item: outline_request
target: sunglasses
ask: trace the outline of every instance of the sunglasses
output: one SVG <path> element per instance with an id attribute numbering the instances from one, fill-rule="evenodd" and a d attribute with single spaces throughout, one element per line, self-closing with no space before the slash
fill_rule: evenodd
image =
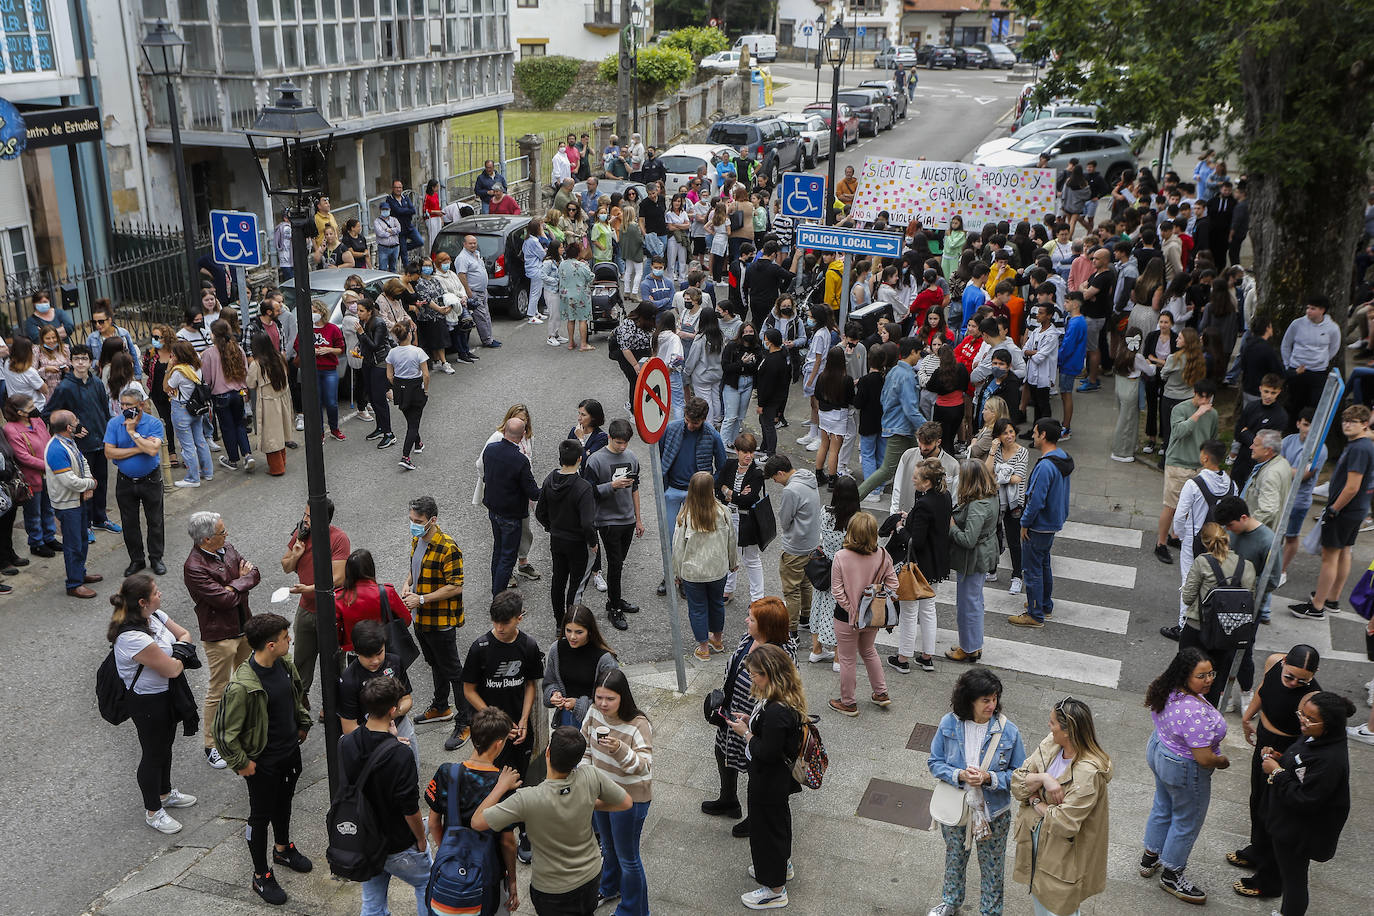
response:
<path id="1" fill-rule="evenodd" d="M 1281 672 L 1281 679 L 1296 686 L 1305 687 L 1310 686 L 1312 682 L 1312 678 L 1304 679 L 1300 679 L 1285 670 Z"/>
<path id="2" fill-rule="evenodd" d="M 1078 702 L 1071 696 L 1067 696 L 1057 702 L 1053 708 L 1056 713 L 1062 715 L 1066 714 L 1066 704 L 1073 702 Z"/>
<path id="3" fill-rule="evenodd" d="M 108 324 L 108 319 L 94 319 L 94 324 L 98 326 L 102 326 Z"/>

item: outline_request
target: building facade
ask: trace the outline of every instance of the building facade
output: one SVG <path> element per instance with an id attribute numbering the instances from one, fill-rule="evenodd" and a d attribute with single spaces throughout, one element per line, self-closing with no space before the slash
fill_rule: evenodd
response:
<path id="1" fill-rule="evenodd" d="M 962 3 L 957 0 L 904 0 L 901 18 L 901 33 L 903 42 L 915 46 L 923 44 L 944 44 L 957 47 L 978 43 L 1004 41 L 1012 35 L 1013 15 L 1004 0 L 989 0 L 977 3 Z"/>
<path id="2" fill-rule="evenodd" d="M 620 32 L 627 23 L 623 21 L 621 0 L 510 0 L 510 29 L 517 60 L 533 56 L 562 55 L 585 60 L 599 60 L 617 51 Z M 652 34 L 653 0 L 637 0 L 644 12 L 644 34 Z"/>

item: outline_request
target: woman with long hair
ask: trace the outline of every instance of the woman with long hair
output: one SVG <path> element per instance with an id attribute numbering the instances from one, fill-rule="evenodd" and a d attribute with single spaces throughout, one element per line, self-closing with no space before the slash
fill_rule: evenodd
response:
<path id="1" fill-rule="evenodd" d="M 686 496 L 674 525 L 672 553 L 673 574 L 686 593 L 689 620 L 697 645 L 694 654 L 698 661 L 709 661 L 711 652 L 724 652 L 723 634 L 725 621 L 724 590 L 728 574 L 737 570 L 739 563 L 737 540 L 728 510 L 714 498 L 714 479 L 709 471 L 698 471 L 690 480 Z"/>
<path id="2" fill-rule="evenodd" d="M 798 444 L 806 446 L 809 451 L 818 450 L 821 440 L 819 425 L 819 408 L 815 396 L 815 386 L 820 373 L 824 367 L 826 356 L 837 341 L 833 333 L 835 325 L 834 313 L 825 303 L 815 303 L 809 307 L 809 318 L 806 325 L 810 340 L 804 359 L 802 369 L 803 394 L 810 400 L 810 423 L 807 433 L 798 439 Z"/>
<path id="3" fill-rule="evenodd" d="M 981 657 L 984 635 L 984 584 L 989 573 L 996 573 L 997 563 L 998 489 L 991 472 L 983 461 L 966 459 L 961 462 L 956 503 L 949 525 L 950 562 L 956 573 L 956 604 L 959 644 L 945 652 L 946 657 L 955 661 L 977 662 Z"/>
<path id="4" fill-rule="evenodd" d="M 1151 258 L 1146 264 L 1132 288 L 1130 299 L 1132 305 L 1129 322 L 1129 326 L 1140 327 L 1143 335 L 1156 326 L 1156 316 L 1161 312 L 1164 303 L 1166 287 L 1164 276 L 1164 260 L 1160 258 Z"/>
<path id="5" fill-rule="evenodd" d="M 1124 344 L 1113 362 L 1113 368 L 1118 413 L 1110 456 L 1113 460 L 1124 463 L 1132 463 L 1138 436 L 1140 413 L 1139 406 L 1142 381 L 1147 384 L 1154 377 L 1155 367 L 1141 352 L 1142 336 L 1136 328 L 1129 328 L 1125 336 Z"/>
<path id="6" fill-rule="evenodd" d="M 1085 205 L 1092 195 L 1088 181 L 1081 165 L 1075 163 L 1069 167 L 1069 174 L 1063 186 L 1063 213 L 1067 215 L 1070 237 L 1078 225 L 1083 225 L 1086 231 L 1088 225 L 1084 218 Z"/>
<path id="7" fill-rule="evenodd" d="M 443 225 L 443 214 L 439 194 L 440 182 L 436 179 L 431 179 L 426 182 L 422 206 L 426 233 L 426 240 L 432 245 Z"/>
<path id="8" fill-rule="evenodd" d="M 390 616 L 411 624 L 411 612 L 393 585 L 378 583 L 373 555 L 367 549 L 356 549 L 351 552 L 345 561 L 343 585 L 336 589 L 338 645 L 342 652 L 354 652 L 352 637 L 354 626 L 366 619 L 384 625 L 389 621 L 382 608 L 383 594 Z"/>
<path id="9" fill-rule="evenodd" d="M 738 336 L 726 344 L 722 353 L 723 387 L 722 395 L 724 420 L 720 431 L 723 441 L 730 442 L 743 430 L 743 420 L 747 417 L 757 375 L 766 353 L 753 322 L 747 320 L 741 323 Z"/>
<path id="10" fill-rule="evenodd" d="M 988 914 L 1002 913 L 1007 838 L 1012 821 L 1009 785 L 1013 773 L 1027 758 L 1018 728 L 1002 712 L 1003 683 L 990 669 L 976 666 L 960 675 L 951 694 L 950 710 L 941 720 L 931 744 L 927 765 L 934 778 L 964 792 L 965 825 L 939 825 L 945 845 L 945 866 L 941 902 L 929 911 L 928 916 L 954 916 L 964 902 L 967 865 L 972 846 L 976 843 L 980 876 L 980 912 Z"/>
<path id="11" fill-rule="evenodd" d="M 746 631 L 735 648 L 727 666 L 722 690 L 724 702 L 713 721 L 717 728 L 714 744 L 714 754 L 721 786 L 718 798 L 700 803 L 703 813 L 737 819 L 742 815 L 738 792 L 738 776 L 748 771 L 745 741 L 728 726 L 736 714 L 749 715 L 754 707 L 749 669 L 745 662 L 749 655 L 766 645 L 780 646 L 790 657 L 795 655 L 796 642 L 790 637 L 788 611 L 782 598 L 768 596 L 751 602 L 747 610 Z M 732 828 L 732 835 L 742 838 L 749 835 L 748 819 L 741 821 Z"/>
<path id="12" fill-rule="evenodd" d="M 970 378 L 969 371 L 956 360 L 953 347 L 946 341 L 942 339 L 932 344 L 938 359 L 938 367 L 932 374 L 926 388 L 935 395 L 932 418 L 941 424 L 943 443 L 952 451 L 961 440 L 960 433 L 966 411 L 965 404 Z"/>
<path id="13" fill-rule="evenodd" d="M 1012 568 L 1012 576 L 1009 589 L 1009 594 L 1020 594 L 1022 590 L 1022 562 L 1020 517 L 1026 501 L 1030 458 L 1029 450 L 1018 442 L 1016 427 L 1008 419 L 996 420 L 993 428 L 994 444 L 983 463 L 992 474 L 998 492 L 999 514 L 997 526 L 999 550 L 1004 547 L 1009 551 Z M 997 574 L 994 569 L 988 577 L 995 581 Z"/>
<path id="14" fill-rule="evenodd" d="M 1228 730 L 1223 715 L 1203 697 L 1218 676 L 1209 659 L 1195 647 L 1181 648 L 1166 669 L 1147 687 L 1144 704 L 1150 711 L 1156 728 L 1147 745 L 1146 760 L 1156 780 L 1152 808 L 1146 823 L 1139 873 L 1148 878 L 1163 868 L 1160 884 L 1165 891 L 1186 902 L 1204 904 L 1208 895 L 1184 876 L 1188 858 L 1203 826 L 1209 805 L 1213 770 L 1229 768 L 1231 762 L 1219 750 Z"/>
<path id="15" fill-rule="evenodd" d="M 750 874 L 761 886 L 741 896 L 742 902 L 751 910 L 787 906 L 786 882 L 792 878 L 792 826 L 789 798 L 802 789 L 792 774 L 793 762 L 801 751 L 802 724 L 808 720 L 807 705 L 799 674 L 791 657 L 783 648 L 769 643 L 748 654 L 744 663 L 751 677 L 750 694 L 756 701 L 752 714 L 734 713 L 728 727 L 746 743 L 748 763 L 748 815 L 751 860 Z"/>
<path id="16" fill-rule="evenodd" d="M 629 392 L 626 403 L 628 407 L 638 378 L 639 363 L 655 351 L 655 333 L 658 314 L 652 302 L 639 302 L 621 321 L 608 344 L 628 384 Z"/>
<path id="17" fill-rule="evenodd" d="M 161 610 L 162 595 L 154 578 L 144 572 L 126 578 L 110 600 L 113 610 L 107 633 L 115 659 L 116 672 L 126 688 L 127 710 L 137 729 L 141 754 L 135 777 L 143 799 L 146 825 L 165 834 L 177 834 L 183 827 L 166 810 L 189 807 L 196 803 L 196 797 L 179 792 L 171 784 L 172 747 L 184 715 L 178 714 L 171 695 L 170 682 L 184 674 L 183 658 L 196 658 L 191 634 Z M 179 643 L 183 650 L 174 652 Z"/>
<path id="18" fill-rule="evenodd" d="M 343 235 L 341 241 L 347 252 L 345 260 L 345 266 L 364 270 L 369 268 L 367 239 L 362 233 L 362 224 L 358 218 L 349 218 L 344 222 Z"/>
<path id="19" fill-rule="evenodd" d="M 212 346 L 203 352 L 201 369 L 203 382 L 211 387 L 212 404 L 218 419 L 226 454 L 220 455 L 219 464 L 230 471 L 239 470 L 239 457 L 243 456 L 243 471 L 252 474 L 257 463 L 252 455 L 242 393 L 247 388 L 247 364 L 243 351 L 233 336 L 227 320 L 219 319 L 211 324 Z"/>
<path id="20" fill-rule="evenodd" d="M 563 258 L 564 244 L 560 233 L 559 237 L 552 239 L 546 248 L 542 268 L 542 294 L 547 310 L 549 333 L 546 341 L 549 346 L 556 347 L 567 343 L 567 339 L 560 334 L 558 329 L 562 297 L 558 283 L 558 268 Z"/>
<path id="21" fill-rule="evenodd" d="M 157 412 L 158 417 L 163 420 L 167 438 L 166 443 L 172 467 L 179 466 L 174 427 L 170 420 L 170 400 L 164 386 L 166 375 L 173 361 L 172 349 L 176 338 L 175 332 L 169 325 L 157 324 L 150 329 L 150 345 L 144 354 L 143 376 L 148 387 L 149 396 Z"/>
<path id="22" fill-rule="evenodd" d="M 708 219 L 707 230 L 710 239 L 707 257 L 707 268 L 714 282 L 721 282 L 728 264 L 728 241 L 730 233 L 729 220 L 729 209 L 725 200 L 719 198 L 714 201 L 711 215 Z"/>
<path id="23" fill-rule="evenodd" d="M 764 580 L 758 526 L 751 510 L 767 493 L 761 462 L 755 460 L 758 441 L 752 433 L 742 432 L 731 442 L 735 455 L 725 461 L 716 475 L 716 497 L 729 509 L 736 532 L 742 562 L 747 571 L 750 600 L 756 601 L 764 597 Z M 732 599 L 737 577 L 733 572 L 727 579 L 724 600 L 728 602 Z"/>
<path id="24" fill-rule="evenodd" d="M 1226 362 L 1231 356 L 1240 328 L 1241 319 L 1234 292 L 1229 282 L 1224 278 L 1217 278 L 1212 281 L 1210 297 L 1198 325 L 1198 330 L 1204 334 L 1211 329 L 1215 329 L 1219 337 L 1219 352 L 1221 356 L 1217 369 L 1224 372 Z"/>
<path id="25" fill-rule="evenodd" d="M 911 562 L 931 586 L 945 580 L 949 572 L 949 543 L 948 532 L 952 515 L 952 499 L 941 461 L 933 458 L 919 461 L 913 469 L 912 485 L 915 495 L 912 507 L 907 512 L 890 515 L 880 528 L 880 535 L 890 535 L 886 549 L 900 569 Z M 936 647 L 936 606 L 934 597 L 901 602 L 897 637 L 898 653 L 887 658 L 888 665 L 903 674 L 910 673 L 912 660 L 924 671 L 934 671 L 933 653 Z M 918 628 L 921 640 L 921 654 L 916 654 Z"/>
<path id="26" fill-rule="evenodd" d="M 50 392 L 56 389 L 57 384 L 71 367 L 71 357 L 70 348 L 64 343 L 55 326 L 49 325 L 40 330 L 39 345 L 35 350 L 38 370 Z"/>
<path id="27" fill-rule="evenodd" d="M 200 416 L 193 415 L 188 408 L 188 403 L 197 385 L 202 383 L 201 362 L 192 343 L 179 338 L 173 346 L 173 361 L 165 376 L 164 389 L 171 402 L 171 421 L 182 444 L 181 451 L 182 462 L 186 470 L 186 476 L 173 484 L 178 487 L 199 487 L 202 481 L 213 481 L 213 470 L 204 424 Z"/>
<path id="28" fill-rule="evenodd" d="M 1049 733 L 1011 776 L 1011 796 L 1019 803 L 1012 831 L 1017 844 L 1014 880 L 1029 887 L 1037 916 L 1076 914 L 1082 901 L 1105 890 L 1109 839 L 1108 785 L 1114 772 L 1111 760 L 1098 741 L 1090 707 L 1080 700 L 1067 696 L 1054 705 L 1049 718 Z"/>
<path id="29" fill-rule="evenodd" d="M 3 416 L 6 421 L 3 430 L 24 485 L 24 490 L 16 490 L 15 501 L 22 506 L 24 524 L 31 554 L 49 559 L 61 552 L 62 544 L 57 538 L 55 515 L 47 492 L 45 454 L 51 437 L 48 428 L 39 415 L 33 397 L 28 394 L 11 394 L 4 402 Z M 20 499 L 24 492 L 28 493 L 27 497 Z"/>
<path id="30" fill-rule="evenodd" d="M 658 314 L 655 328 L 656 332 L 656 356 L 667 365 L 671 395 L 670 420 L 675 421 L 683 419 L 685 404 L 685 385 L 683 374 L 685 359 L 683 344 L 678 334 L 677 317 L 671 309 L 666 309 Z"/>
<path id="31" fill-rule="evenodd" d="M 1166 285 L 1161 311 L 1168 311 L 1172 316 L 1176 325 L 1181 325 L 1190 320 L 1191 306 L 1187 299 L 1187 293 L 1192 284 L 1192 276 L 1187 272 L 1179 272 Z M 1195 318 L 1191 323 L 1196 324 Z"/>
<path id="32" fill-rule="evenodd" d="M 844 438 L 851 433 L 849 415 L 854 399 L 854 379 L 848 375 L 846 355 L 842 347 L 833 347 L 825 354 L 823 367 L 815 381 L 813 401 L 819 432 L 819 447 L 816 453 L 815 472 L 818 486 L 828 485 L 833 488 L 836 484 L 840 453 Z"/>
<path id="33" fill-rule="evenodd" d="M 374 301 L 365 296 L 358 303 L 357 353 L 360 366 L 359 373 L 365 382 L 371 416 L 376 426 L 365 437 L 366 441 L 378 440 L 377 448 L 386 449 L 395 443 L 388 400 L 392 390 L 386 378 L 386 358 L 392 345 L 390 333 Z"/>
<path id="34" fill-rule="evenodd" d="M 338 406 L 338 369 L 339 357 L 344 351 L 344 341 L 341 329 L 328 320 L 330 309 L 322 299 L 314 299 L 311 304 L 313 330 L 301 329 L 296 339 L 295 346 L 298 360 L 301 346 L 312 346 L 316 357 L 316 370 L 321 406 L 328 422 L 330 436 L 339 441 L 344 441 L 346 437 L 339 427 Z M 407 292 L 403 300 L 414 295 Z"/>
<path id="35" fill-rule="evenodd" d="M 561 307 L 567 324 L 568 349 L 583 352 L 589 352 L 595 349 L 589 344 L 589 326 L 591 319 L 591 295 L 592 271 L 587 262 L 591 249 L 574 240 L 566 245 L 564 258 L 558 265 L 558 287 L 561 299 Z"/>
<path id="36" fill-rule="evenodd" d="M 1161 311 L 1156 320 L 1156 327 L 1145 335 L 1139 354 L 1151 368 L 1143 381 L 1146 397 L 1146 443 L 1142 450 L 1147 454 L 1156 452 L 1156 443 L 1160 430 L 1167 427 L 1168 417 L 1163 414 L 1163 387 L 1162 370 L 1169 357 L 1179 348 L 1179 337 L 1175 330 L 1176 319 L 1172 312 L 1166 309 Z"/>
<path id="37" fill-rule="evenodd" d="M 724 376 L 723 357 L 725 338 L 720 326 L 719 316 L 714 309 L 702 309 L 697 319 L 697 326 L 684 363 L 683 372 L 688 389 L 688 397 L 701 397 L 709 405 L 708 420 L 714 428 L 719 428 L 722 416 L 722 381 Z"/>
<path id="38" fill-rule="evenodd" d="M 109 396 L 111 415 L 118 412 L 118 394 L 131 385 L 142 388 L 142 384 L 136 381 L 133 360 L 122 346 L 102 348 L 102 353 L 107 349 L 114 349 L 112 357 L 99 376 Z"/>
<path id="39" fill-rule="evenodd" d="M 481 506 L 484 490 L 482 479 L 482 452 L 486 446 L 502 438 L 505 425 L 510 419 L 519 418 L 525 425 L 524 436 L 518 446 L 523 456 L 533 465 L 533 441 L 532 424 L 527 406 L 522 403 L 511 404 L 505 413 L 502 420 L 479 450 L 475 465 L 478 471 L 478 477 L 472 500 L 473 506 Z M 510 583 L 513 588 L 517 576 L 532 581 L 540 580 L 541 574 L 527 561 L 533 541 L 529 515 L 522 519 L 520 542 L 518 547 L 517 564 Z"/>
<path id="40" fill-rule="evenodd" d="M 248 367 L 246 385 L 255 395 L 254 413 L 259 447 L 266 457 L 269 476 L 284 476 L 287 444 L 291 440 L 293 416 L 288 370 L 284 357 L 273 345 L 272 340 L 264 331 L 253 334 L 251 342 L 254 353 Z"/>
<path id="41" fill-rule="evenodd" d="M 574 604 L 564 617 L 561 637 L 548 649 L 543 684 L 543 704 L 551 710 L 550 728 L 566 725 L 581 728 L 593 704 L 596 685 L 606 673 L 618 667 L 617 655 L 606 642 L 591 610 L 583 604 Z"/>
<path id="42" fill-rule="evenodd" d="M 629 916 L 649 916 L 648 887 L 640 851 L 642 830 L 652 798 L 652 727 L 649 719 L 637 706 L 627 679 L 622 671 L 614 667 L 596 676 L 594 703 L 579 724 L 587 745 L 583 762 L 603 772 L 629 795 L 632 807 L 623 811 L 594 811 L 593 816 L 600 841 L 603 861 L 598 890 L 598 901 L 621 898 L 615 912 Z"/>
<path id="43" fill-rule="evenodd" d="M 1170 417 L 1175 406 L 1194 397 L 1194 385 L 1207 376 L 1207 363 L 1199 333 L 1192 328 L 1184 328 L 1178 335 L 1179 345 L 1177 351 L 1168 357 L 1160 371 L 1162 386 L 1160 405 L 1161 426 L 1160 431 L 1161 442 L 1160 453 L 1167 451 L 1171 433 Z"/>
<path id="44" fill-rule="evenodd" d="M 944 234 L 941 262 L 942 275 L 948 279 L 952 278 L 959 268 L 961 261 L 967 237 L 964 227 L 962 215 L 956 214 L 950 218 L 949 227 Z"/>
<path id="45" fill-rule="evenodd" d="M 823 508 L 820 521 L 821 537 L 818 548 L 831 563 L 842 548 L 850 521 L 861 509 L 857 483 L 850 475 L 838 478 L 833 488 L 830 505 Z M 801 617 L 811 635 L 811 650 L 808 661 L 814 664 L 831 660 L 833 669 L 839 671 L 839 664 L 834 660 L 837 643 L 835 621 L 836 600 L 832 590 L 813 589 L 811 605 Z"/>
<path id="46" fill-rule="evenodd" d="M 841 550 L 836 553 L 832 566 L 832 593 L 834 597 L 834 624 L 837 660 L 840 667 L 840 697 L 829 702 L 832 709 L 850 717 L 859 716 L 859 708 L 855 699 L 857 658 L 862 658 L 870 684 L 872 702 L 881 708 L 891 706 L 882 665 L 875 647 L 878 628 L 860 628 L 858 618 L 861 602 L 868 587 L 887 591 L 889 601 L 896 601 L 897 576 L 891 557 L 878 547 L 878 525 L 873 515 L 858 511 L 849 521 Z"/>
<path id="47" fill-rule="evenodd" d="M 425 351 L 412 343 L 411 329 L 410 325 L 398 325 L 395 334 L 398 344 L 389 351 L 386 358 L 387 376 L 394 402 L 406 420 L 407 428 L 398 465 L 404 470 L 414 470 L 415 466 L 411 459 L 412 454 L 423 451 L 424 445 L 420 435 L 420 424 L 427 401 L 430 376 Z"/>
<path id="48" fill-rule="evenodd" d="M 1231 582 L 1239 574 L 1242 587 L 1252 591 L 1256 573 L 1254 565 L 1230 548 L 1227 529 L 1213 520 L 1202 526 L 1199 536 L 1205 551 L 1194 558 L 1180 592 L 1180 598 L 1186 609 L 1184 625 L 1179 637 L 1180 648 L 1193 647 L 1201 649 L 1212 662 L 1216 672 L 1230 672 L 1236 649 L 1214 649 L 1204 644 L 1201 629 L 1201 612 L 1211 592 L 1222 584 Z M 1225 684 L 1219 678 L 1206 692 L 1207 702 L 1218 703 Z"/>
<path id="49" fill-rule="evenodd" d="M 1010 419 L 1009 409 L 1004 399 L 996 395 L 987 398 L 984 403 L 981 417 L 983 424 L 974 437 L 969 447 L 968 457 L 981 461 L 989 455 L 997 440 L 992 431 L 998 419 Z"/>

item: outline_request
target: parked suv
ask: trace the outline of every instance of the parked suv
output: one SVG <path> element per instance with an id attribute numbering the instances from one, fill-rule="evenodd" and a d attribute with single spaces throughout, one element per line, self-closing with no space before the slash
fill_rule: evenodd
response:
<path id="1" fill-rule="evenodd" d="M 878 89 L 854 87 L 840 90 L 838 101 L 849 105 L 859 117 L 861 131 L 876 137 L 880 131 L 892 128 L 895 124 L 896 116 L 891 106 L 886 102 L 883 91 Z"/>
<path id="2" fill-rule="evenodd" d="M 529 287 L 525 274 L 522 250 L 530 220 L 529 216 L 482 215 L 458 219 L 442 228 L 433 241 L 431 255 L 443 251 L 455 259 L 463 247 L 465 235 L 474 235 L 477 240 L 479 253 L 485 263 L 488 276 L 488 308 L 493 317 L 503 312 L 512 318 L 524 318 L 527 311 Z"/>
<path id="3" fill-rule="evenodd" d="M 924 65 L 930 69 L 941 67 L 952 69 L 956 66 L 956 58 L 953 49 L 944 45 L 927 44 L 918 48 L 916 61 L 918 65 Z"/>
<path id="4" fill-rule="evenodd" d="M 883 93 L 884 99 L 893 110 L 896 118 L 902 119 L 906 117 L 909 103 L 904 90 L 898 90 L 892 80 L 879 79 L 862 80 L 859 84 L 859 88 L 877 89 Z"/>
<path id="5" fill-rule="evenodd" d="M 804 140 L 796 129 L 776 116 L 758 115 L 733 118 L 714 123 L 708 133 L 708 143 L 728 145 L 736 150 L 747 146 L 752 157 L 760 163 L 772 182 L 776 183 L 783 172 L 803 170 L 805 151 Z"/>
<path id="6" fill-rule="evenodd" d="M 991 65 L 991 56 L 979 45 L 966 45 L 954 49 L 956 64 L 962 68 L 983 69 Z"/>

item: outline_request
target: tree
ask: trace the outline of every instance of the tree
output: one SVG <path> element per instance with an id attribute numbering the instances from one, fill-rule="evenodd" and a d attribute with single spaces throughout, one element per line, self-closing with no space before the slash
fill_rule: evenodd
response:
<path id="1" fill-rule="evenodd" d="M 1216 144 L 1238 155 L 1247 183 L 1259 311 L 1273 315 L 1281 325 L 1299 314 L 1307 297 L 1326 294 L 1335 305 L 1332 317 L 1342 323 L 1349 304 L 1354 257 L 1371 163 L 1370 145 L 1374 111 L 1374 4 L 1317 0 L 1216 0 L 1202 8 L 1186 0 L 1080 0 L 1072 5 L 1050 0 L 1012 0 L 1016 12 L 1042 25 L 1025 43 L 1028 56 L 1057 55 L 1037 91 L 1041 99 L 1065 94 L 1098 103 L 1100 122 L 1144 127 L 1154 136 L 1185 126 L 1178 139 Z"/>

